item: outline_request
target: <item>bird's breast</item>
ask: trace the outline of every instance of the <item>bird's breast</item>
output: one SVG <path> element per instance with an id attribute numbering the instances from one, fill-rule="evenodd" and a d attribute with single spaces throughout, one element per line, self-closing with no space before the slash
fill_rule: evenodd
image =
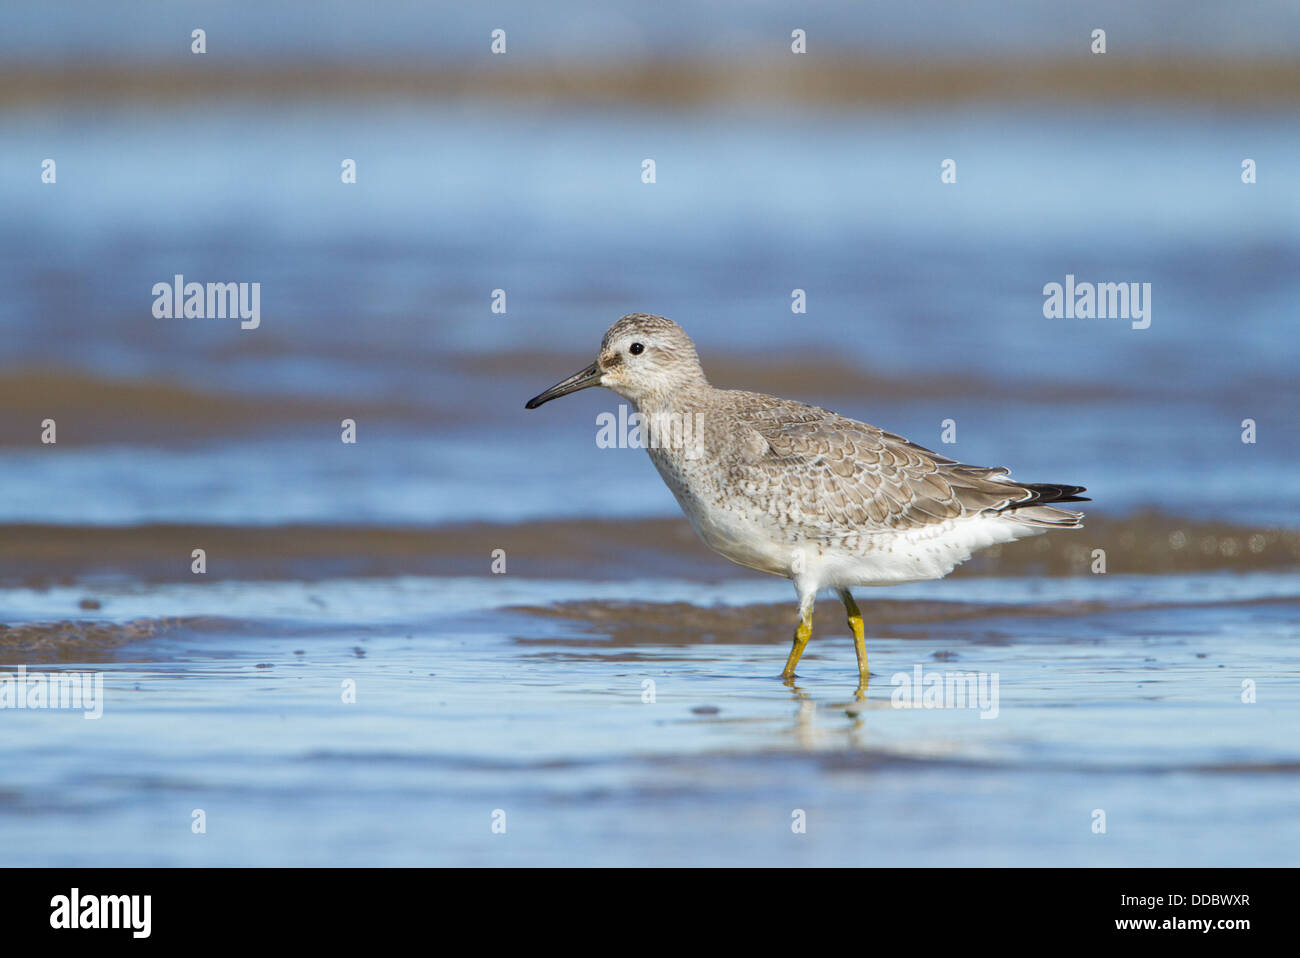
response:
<path id="1" fill-rule="evenodd" d="M 780 530 L 772 527 L 771 518 L 726 482 L 714 463 L 674 455 L 668 450 L 650 448 L 651 459 L 691 525 L 708 546 L 726 558 L 743 566 L 772 574 L 790 577 L 793 550 L 786 544 Z"/>

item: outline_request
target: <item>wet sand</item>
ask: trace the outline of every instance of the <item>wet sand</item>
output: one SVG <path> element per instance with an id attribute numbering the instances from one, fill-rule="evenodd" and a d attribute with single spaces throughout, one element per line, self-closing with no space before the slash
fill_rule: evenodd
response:
<path id="1" fill-rule="evenodd" d="M 934 103 L 1061 101 L 1080 104 L 1131 104 L 1135 97 L 1171 103 L 1278 108 L 1300 101 L 1300 65 L 1288 58 L 1243 60 L 1189 56 L 1091 57 L 1083 46 L 1072 56 L 1015 59 L 898 57 L 882 54 L 865 59 L 828 55 L 805 59 L 756 51 L 744 57 L 603 62 L 598 58 L 521 63 L 462 62 L 440 68 L 401 63 L 365 68 L 352 63 L 267 65 L 242 63 L 236 68 L 200 65 L 94 63 L 53 68 L 33 64 L 0 72 L 0 108 L 47 106 L 61 102 L 173 104 L 208 100 L 371 101 L 375 99 L 500 100 L 512 103 L 644 104 L 677 108 L 725 104 L 812 104 L 851 107 L 903 108 Z"/>
<path id="2" fill-rule="evenodd" d="M 1181 577 L 987 578 L 928 583 L 865 604 L 873 677 L 866 702 L 853 701 L 853 647 L 833 601 L 821 604 L 817 631 L 792 689 L 779 682 L 793 608 L 746 577 L 712 588 L 684 580 L 598 583 L 504 577 L 381 579 L 145 586 L 127 581 L 95 590 L 101 605 L 65 622 L 0 630 L 4 661 L 57 670 L 91 667 L 104 675 L 103 718 L 89 722 L 75 712 L 7 711 L 8 769 L 0 797 L 0 834 L 7 864 L 514 864 L 1145 865 L 1238 864 L 1293 864 L 1300 856 L 1295 820 L 1300 759 L 1292 732 L 1300 706 L 1295 628 L 1300 609 L 1294 574 L 1209 572 Z M 967 707 L 899 707 L 893 693 L 916 671 L 997 675 L 996 715 Z M 2 593 L 11 617 L 75 602 L 82 586 Z M 207 834 L 190 831 L 192 810 L 205 810 Z M 1108 816 L 1104 835 L 1092 831 L 1098 808 Z M 1258 688 L 1254 704 L 1243 703 L 1243 682 Z M 504 811 L 508 830 L 494 835 L 491 822 Z M 790 829 L 799 810 L 808 824 L 802 835 Z"/>
<path id="3" fill-rule="evenodd" d="M 667 576 L 714 582 L 734 577 L 739 569 L 704 546 L 684 519 L 550 520 L 510 524 L 477 522 L 423 528 L 332 525 L 237 526 L 206 524 L 154 524 L 135 526 L 0 524 L 0 582 L 32 587 L 99 578 L 127 578 L 143 582 L 195 582 L 189 557 L 194 547 L 206 549 L 210 565 L 205 581 L 279 579 L 310 581 L 339 577 L 384 577 L 406 575 L 489 575 L 494 549 L 505 549 L 507 572 L 532 579 L 622 580 Z M 1221 571 L 1227 573 L 1290 570 L 1300 563 L 1300 531 L 1180 518 L 1154 511 L 1120 518 L 1091 517 L 1081 532 L 1039 537 L 982 551 L 958 569 L 956 577 L 1021 575 L 1092 576 L 1095 550 L 1104 550 L 1106 573 L 1160 575 Z"/>

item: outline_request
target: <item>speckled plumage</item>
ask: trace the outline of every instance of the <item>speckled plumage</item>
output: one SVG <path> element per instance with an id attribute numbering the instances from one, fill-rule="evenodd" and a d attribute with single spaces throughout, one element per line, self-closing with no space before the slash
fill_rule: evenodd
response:
<path id="1" fill-rule="evenodd" d="M 1059 528 L 1079 528 L 1083 515 L 1048 503 L 1080 501 L 1081 486 L 1015 483 L 1004 469 L 964 465 L 878 428 L 807 404 L 746 391 L 714 389 L 707 381 L 690 338 L 673 321 L 645 313 L 620 318 L 606 333 L 596 363 L 531 401 L 530 408 L 575 389 L 601 384 L 630 399 L 650 422 L 652 460 L 692 525 L 710 547 L 735 563 L 793 579 L 804 611 L 810 617 L 813 597 L 819 589 L 889 584 L 942 577 L 978 549 Z"/>
<path id="2" fill-rule="evenodd" d="M 802 549 L 804 563 L 832 563 L 837 569 L 822 585 L 868 585 L 933 578 L 944 574 L 978 547 L 965 532 L 978 522 L 990 544 L 1040 532 L 1051 526 L 1077 527 L 1080 515 L 1050 506 L 1027 507 L 1047 497 L 1043 492 L 1010 482 L 1005 470 L 965 466 L 878 428 L 809 405 L 750 392 L 717 389 L 704 385 L 675 391 L 664 405 L 652 405 L 651 411 L 699 419 L 703 455 L 691 459 L 676 448 L 650 448 L 650 456 L 695 528 L 712 547 L 734 562 L 794 578 L 795 550 Z M 858 575 L 842 570 L 844 558 L 885 552 L 891 556 L 888 571 L 872 561 L 870 574 Z"/>

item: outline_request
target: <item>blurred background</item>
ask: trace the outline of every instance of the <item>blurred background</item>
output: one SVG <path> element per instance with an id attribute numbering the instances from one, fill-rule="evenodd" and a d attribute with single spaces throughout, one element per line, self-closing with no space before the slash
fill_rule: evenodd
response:
<path id="1" fill-rule="evenodd" d="M 1108 512 L 1148 505 L 1270 522 L 1297 448 L 1295 299 L 1300 178 L 1295 110 L 1300 96 L 1300 13 L 1292 3 L 997 3 L 889 5 L 745 3 L 478 5 L 293 3 L 251 5 L 14 4 L 0 40 L 0 203 L 4 504 L 6 520 L 121 524 L 147 521 L 428 523 L 573 515 L 675 515 L 675 504 L 648 465 L 594 447 L 594 415 L 618 399 L 593 392 L 525 417 L 521 401 L 590 360 L 605 327 L 624 312 L 652 311 L 678 320 L 695 339 L 715 384 L 791 394 L 936 446 L 943 418 L 956 420 L 959 458 L 1090 485 Z M 1070 273 L 1082 281 L 1151 282 L 1154 320 L 1146 331 L 1115 320 L 1045 320 L 1042 287 Z M 181 273 L 189 280 L 262 283 L 262 326 L 153 317 L 151 287 Z M 59 421 L 59 456 L 35 445 L 33 417 Z M 357 419 L 363 454 L 336 441 L 340 418 Z M 1242 449 L 1240 421 L 1259 423 L 1259 444 Z M 1257 161 L 1258 184 L 1241 183 L 1242 159 Z M 206 29 L 207 53 L 190 53 L 193 28 Z M 41 183 L 42 159 L 57 161 L 57 184 Z M 807 54 L 790 53 L 794 28 L 807 31 Z M 1093 28 L 1106 29 L 1107 53 L 1091 54 Z M 807 314 L 790 312 L 794 288 L 807 291 Z M 957 183 L 940 183 L 940 162 L 956 161 Z M 357 183 L 341 183 L 342 160 L 356 160 Z M 495 28 L 506 30 L 506 54 L 489 52 Z M 655 160 L 657 183 L 641 182 L 643 159 Z M 506 313 L 491 312 L 494 289 L 506 291 Z"/>
<path id="2" fill-rule="evenodd" d="M 615 720 L 593 739 L 588 699 L 531 702 L 530 736 L 502 732 L 503 681 L 607 683 L 609 665 L 587 647 L 612 641 L 624 661 L 677 661 L 683 623 L 723 646 L 709 674 L 769 679 L 785 652 L 788 586 L 734 569 L 696 543 L 644 452 L 596 448 L 596 416 L 621 400 L 596 389 L 525 414 L 523 401 L 591 361 L 605 327 L 628 311 L 669 315 L 693 336 L 712 382 L 815 402 L 975 464 L 1011 466 L 1020 479 L 1085 484 L 1093 497 L 1087 534 L 1040 539 L 972 563 L 949 593 L 929 585 L 889 595 L 969 601 L 1182 601 L 1192 596 L 1256 603 L 1253 623 L 1201 609 L 1138 625 L 1074 618 L 1062 645 L 1123 633 L 1255 635 L 1270 670 L 1296 619 L 1297 300 L 1300 292 L 1300 8 L 1290 1 L 897 4 L 660 1 L 653 4 L 316 2 L 122 4 L 10 2 L 0 17 L 0 607 L 6 663 L 97 663 L 168 706 L 118 704 L 117 734 L 29 724 L 0 814 L 11 861 L 38 860 L 54 845 L 74 864 L 98 848 L 112 863 L 310 861 L 321 835 L 373 862 L 410 861 L 404 822 L 434 793 L 469 821 L 504 788 L 532 781 L 514 762 L 637 749 L 767 754 L 771 741 L 737 743 L 713 727 L 701 738 L 642 741 Z M 240 682 L 301 651 L 324 675 L 367 667 L 454 678 L 458 692 L 385 685 L 392 710 L 344 733 L 320 718 L 267 742 L 286 705 L 249 706 Z M 1069 794 L 1078 782 L 1027 778 L 963 836 L 892 849 L 899 860 L 1094 861 L 1059 834 L 1042 795 Z M 186 281 L 261 283 L 260 328 L 244 331 L 237 320 L 155 318 L 153 285 Z M 1151 322 L 1043 318 L 1044 285 L 1080 281 L 1151 283 Z M 151 810 L 187 811 L 195 788 L 241 797 L 244 830 L 219 853 L 153 836 Z M 1210 843 L 1192 814 L 1180 833 L 1152 823 L 1121 861 L 1214 860 L 1250 835 Z M 692 805 L 680 799 L 666 861 L 720 849 L 743 861 L 748 838 L 691 833 Z M 1296 761 L 1286 742 L 1252 727 L 1211 745 L 1259 766 Z M 550 861 L 561 847 L 605 849 L 584 818 L 534 847 L 511 845 L 522 861 Z M 210 722 L 267 754 L 248 768 L 170 715 Z M 638 766 L 589 768 L 583 787 L 639 803 Z M 692 609 L 746 601 L 782 603 L 769 617 L 694 621 Z M 1165 760 L 1179 716 L 1131 743 L 1138 767 Z M 109 743 L 116 766 L 73 803 L 64 790 Z M 429 693 L 464 720 L 453 745 L 436 725 L 411 733 L 412 715 L 431 720 Z M 356 764 L 395 790 L 320 795 Z M 1104 763 L 1147 713 L 1109 712 L 1117 738 L 1091 739 Z M 922 614 L 895 621 L 893 636 L 946 642 L 944 628 Z M 930 810 L 961 823 L 970 795 L 939 783 Z M 1089 754 L 1069 727 L 1026 759 Z M 946 733 L 961 762 L 1023 746 L 969 740 Z M 543 815 L 558 786 L 544 776 L 515 801 Z M 904 788 L 871 826 L 887 830 L 916 799 Z M 1108 550 L 1111 594 L 1088 573 L 1092 548 Z M 483 861 L 473 843 L 432 853 L 433 861 Z M 995 646 L 1039 626 L 983 625 Z M 839 861 L 844 837 L 828 834 L 815 860 Z M 195 586 L 190 551 L 208 549 L 208 579 Z M 762 764 L 749 798 L 787 776 Z M 686 603 L 620 613 L 610 600 Z M 509 555 L 509 576 L 488 574 L 494 548 Z M 1283 821 L 1256 810 L 1241 819 L 1264 831 Z M 57 420 L 57 445 L 39 442 L 44 419 Z M 357 444 L 339 442 L 343 418 L 357 422 Z M 1286 858 L 1300 846 L 1293 834 L 1271 847 Z M 415 751 L 430 765 L 382 765 Z M 956 422 L 956 445 L 940 444 L 944 420 Z M 792 53 L 792 30 L 806 31 L 806 54 Z M 286 684 L 277 700 L 309 708 Z M 1218 763 L 1218 752 L 1169 760 Z"/>

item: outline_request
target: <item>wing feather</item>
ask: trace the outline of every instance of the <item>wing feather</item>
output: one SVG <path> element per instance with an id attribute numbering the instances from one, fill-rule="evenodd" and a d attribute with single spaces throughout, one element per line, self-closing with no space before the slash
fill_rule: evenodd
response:
<path id="1" fill-rule="evenodd" d="M 1014 483 L 1003 466 L 988 468 L 963 464 L 882 429 L 805 404 L 742 392 L 730 407 L 743 435 L 735 437 L 749 453 L 732 467 L 740 472 L 733 487 L 742 490 L 777 519 L 794 516 L 805 531 L 829 538 L 884 532 L 902 532 L 973 514 L 1003 512 L 1026 506 L 1061 514 L 1060 524 L 1078 514 L 1042 507 L 1046 501 L 1077 501 L 1081 487 Z"/>

